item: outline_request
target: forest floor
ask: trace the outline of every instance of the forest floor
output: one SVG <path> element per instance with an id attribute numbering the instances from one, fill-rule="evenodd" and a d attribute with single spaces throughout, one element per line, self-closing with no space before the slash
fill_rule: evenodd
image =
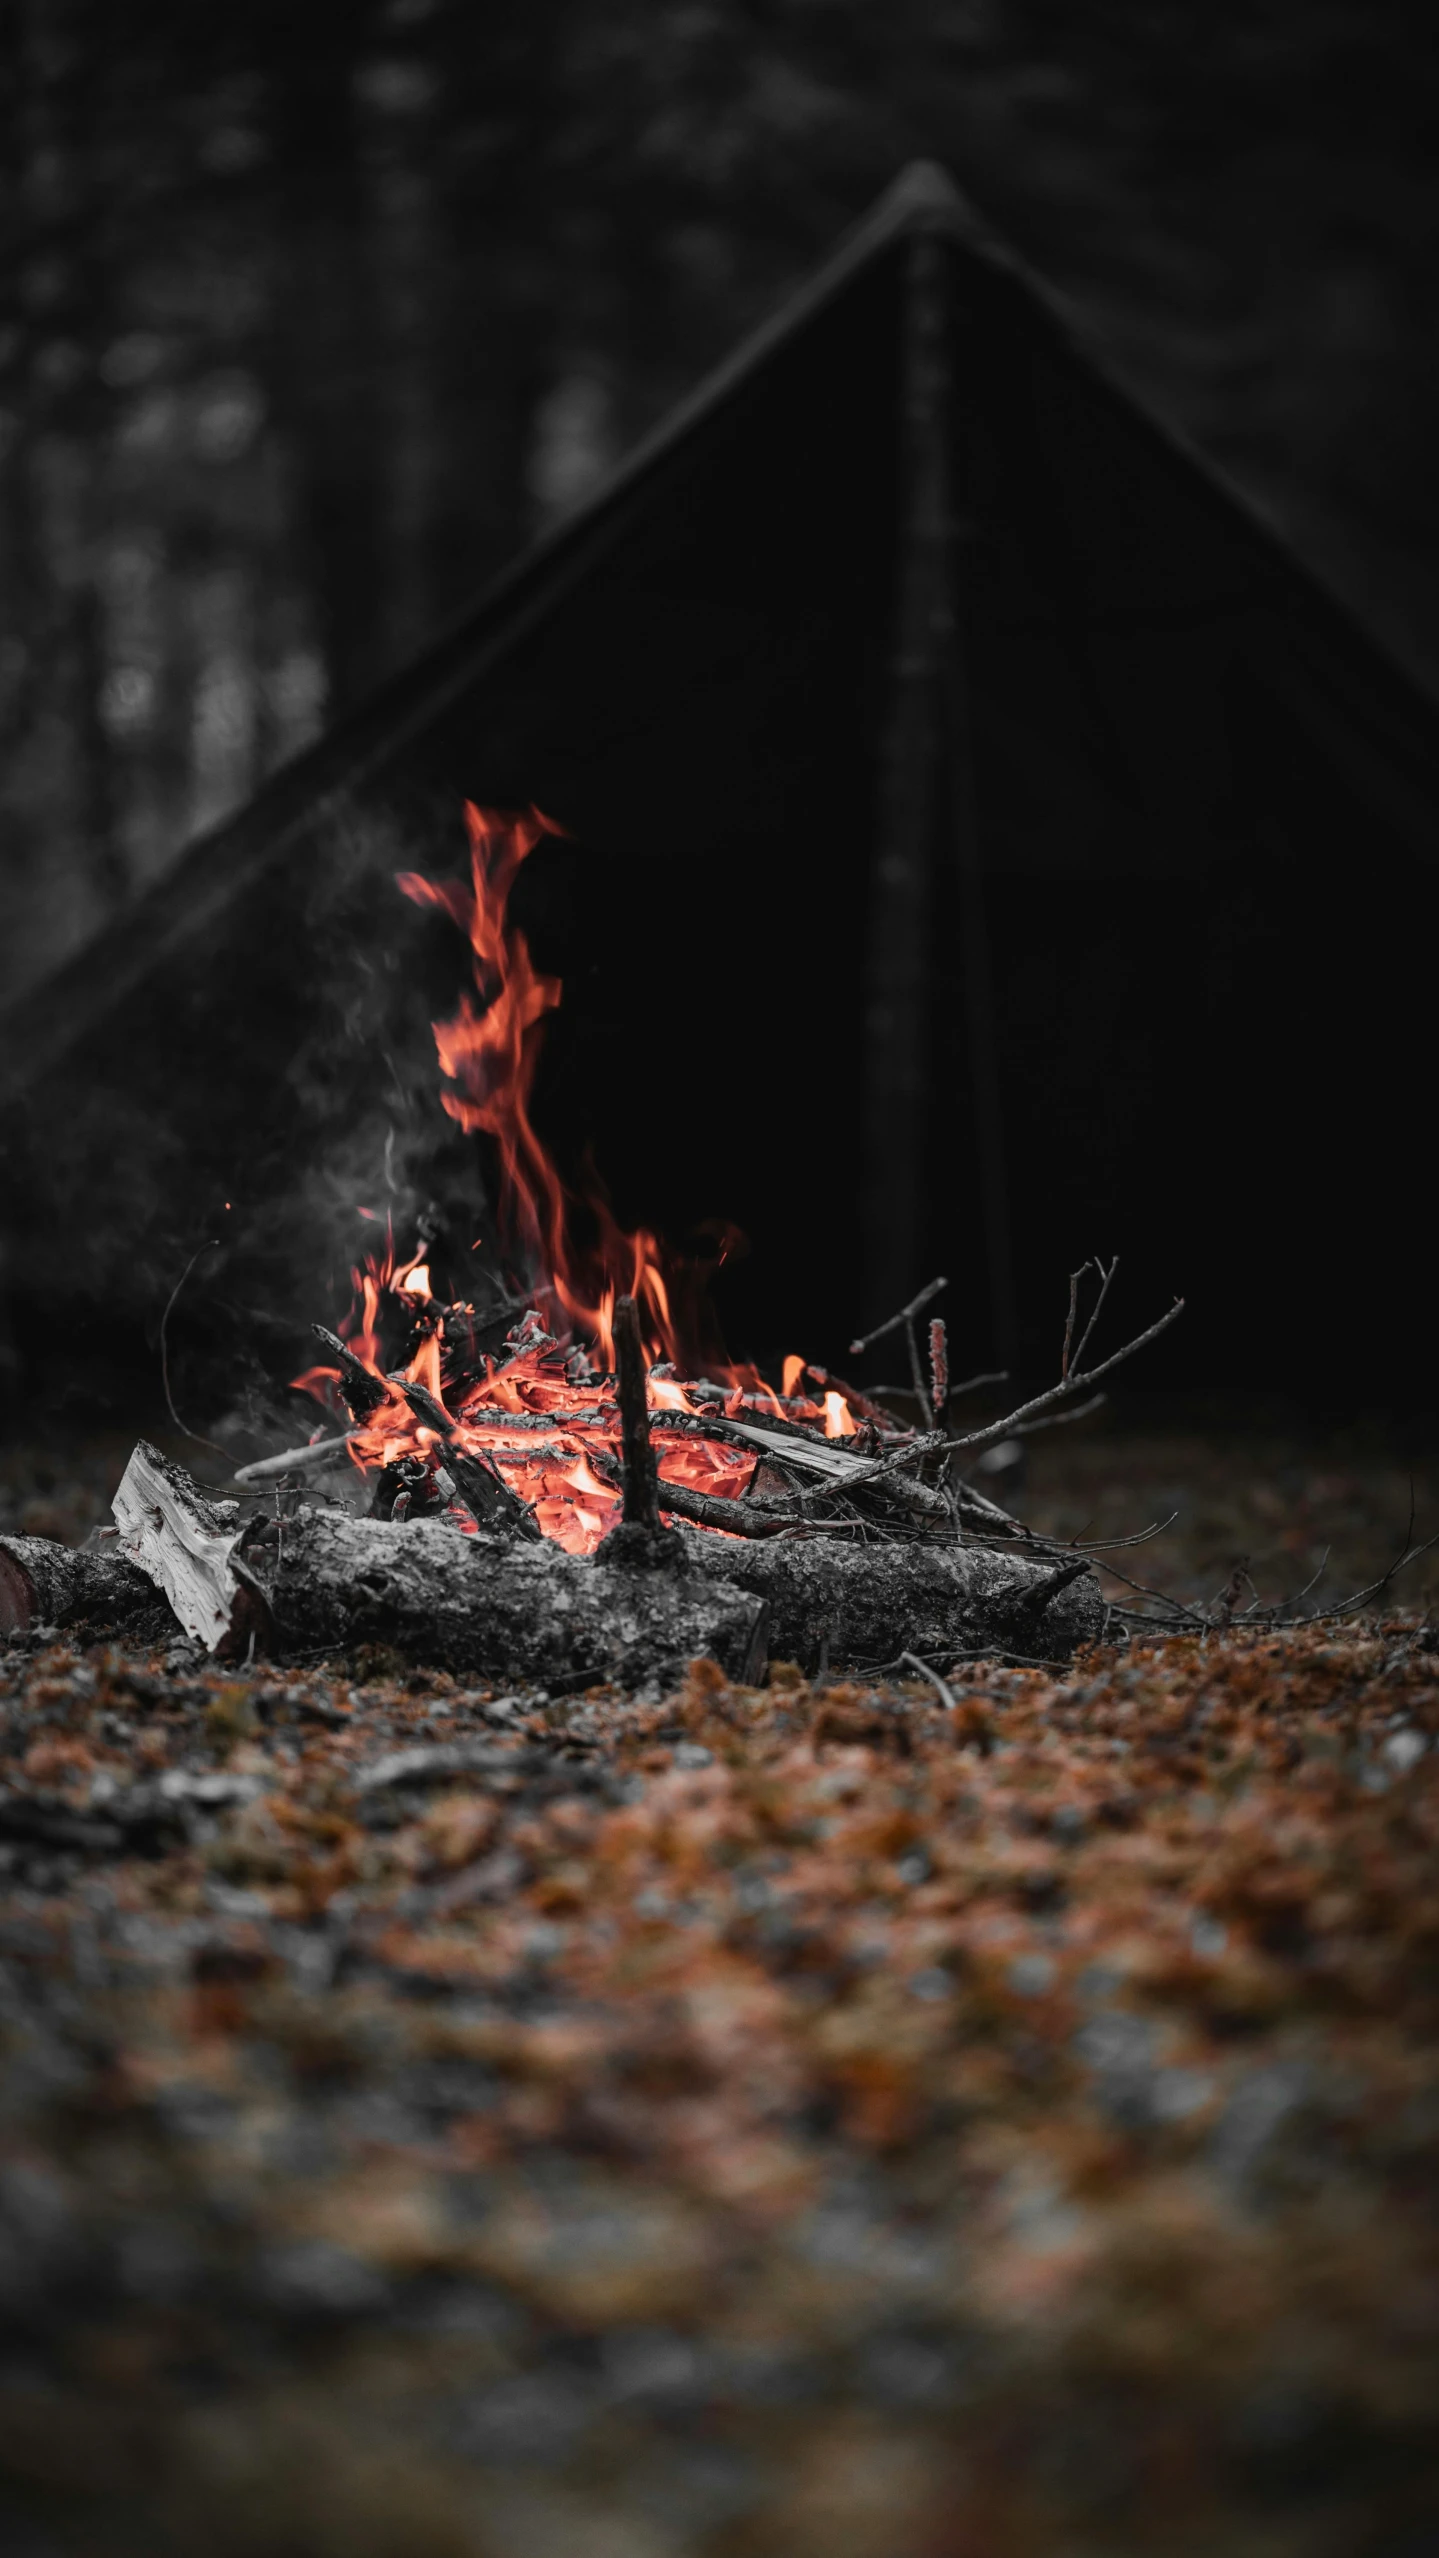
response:
<path id="1" fill-rule="evenodd" d="M 180 1640 L 162 1657 L 15 1640 L 0 1655 L 0 2292 L 0 2536 L 9 2558 L 213 2551 L 223 2558 L 930 2558 L 1430 2558 L 1439 2530 L 1439 2037 L 1439 1659 L 1421 1563 L 1382 1617 L 1096 1650 L 1064 1674 L 973 1667 L 950 1716 L 921 1685 L 732 1688 L 703 1664 L 668 1698 L 499 1699 L 373 1653 L 305 1673 L 220 1671 Z M 1408 1471 L 1293 1445 L 1055 1438 L 1032 1468 L 1025 1512 L 1064 1533 L 1130 1531 L 1185 1498 L 1185 1516 L 1136 1577 L 1212 1591 L 1244 1553 L 1266 1599 L 1307 1579 L 1327 1543 L 1351 1585 L 1392 1559 L 1411 1507 Z M 82 1535 L 113 1462 L 98 1449 L 60 1482 L 12 1462 L 6 1523 Z"/>

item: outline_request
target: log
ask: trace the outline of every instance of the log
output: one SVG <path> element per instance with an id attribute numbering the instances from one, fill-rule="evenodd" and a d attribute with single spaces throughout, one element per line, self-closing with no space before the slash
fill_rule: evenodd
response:
<path id="1" fill-rule="evenodd" d="M 689 1572 L 677 1538 L 641 1531 L 603 1564 L 570 1555 L 549 1540 L 522 1541 L 505 1530 L 468 1537 L 450 1520 L 369 1520 L 304 1505 L 284 1521 L 257 1515 L 239 1530 L 237 1504 L 211 1500 L 184 1470 L 141 1441 L 116 1496 L 115 1511 L 134 1561 L 164 1592 L 187 1629 L 223 1655 L 250 1645 L 274 1657 L 330 1654 L 363 1642 L 387 1644 L 413 1661 L 485 1677 L 564 1687 L 612 1679 L 631 1686 L 707 1653 L 733 1676 L 757 1676 L 766 1656 L 767 1605 L 717 1576 Z"/>
<path id="2" fill-rule="evenodd" d="M 834 1538 L 792 1533 L 756 1544 L 694 1531 L 616 1530 L 596 1560 L 494 1536 L 466 1537 L 448 1520 L 395 1524 L 303 1507 L 293 1520 L 254 1522 L 227 1557 L 235 1593 L 218 1648 L 234 1652 L 255 1632 L 257 1649 L 276 1657 L 340 1653 L 361 1642 L 384 1642 L 415 1663 L 558 1689 L 594 1679 L 633 1685 L 707 1654 L 735 1677 L 758 1677 L 766 1654 L 812 1666 L 827 1635 L 831 1667 L 873 1667 L 909 1652 L 939 1663 L 985 1652 L 1056 1661 L 1103 1632 L 1104 1607 L 1092 1569 L 1082 1557 L 1061 1562 L 932 1541 L 852 1547 Z M 77 1552 L 36 1539 L 0 1539 L 0 1625 L 43 1623 L 148 1642 L 172 1639 L 176 1621 L 151 1580 L 119 1556 Z"/>
<path id="3" fill-rule="evenodd" d="M 905 1653 L 935 1662 L 988 1653 L 1057 1660 L 1102 1634 L 1105 1608 L 1086 1557 L 1036 1558 L 933 1538 L 856 1547 L 802 1530 L 757 1541 L 630 1522 L 616 1528 L 594 1558 L 575 1557 L 547 1539 L 528 1544 L 502 1532 L 466 1536 L 451 1519 L 398 1523 L 305 1506 L 284 1520 L 255 1516 L 240 1530 L 236 1504 L 211 1500 L 183 1469 L 142 1441 L 115 1498 L 130 1557 L 78 1554 L 40 1540 L 0 1539 L 0 1590 L 14 1623 L 138 1622 L 145 1616 L 142 1575 L 163 1592 L 185 1628 L 222 1653 L 251 1645 L 276 1657 L 323 1657 L 364 1642 L 386 1643 L 413 1661 L 488 1679 L 521 1680 L 556 1689 L 608 1679 L 630 1687 L 707 1654 L 734 1678 L 757 1678 L 769 1653 L 810 1664 L 824 1645 L 834 1667 L 892 1665 Z"/>
<path id="4" fill-rule="evenodd" d="M 1082 1557 L 1059 1564 L 933 1541 L 851 1548 L 833 1539 L 796 1535 L 755 1544 L 693 1531 L 654 1531 L 636 1524 L 616 1529 L 593 1561 L 573 1556 L 549 1542 L 529 1547 L 489 1536 L 467 1538 L 446 1521 L 393 1527 L 331 1511 L 300 1511 L 279 1548 L 254 1552 L 281 1651 L 332 1652 L 361 1640 L 387 1642 L 410 1658 L 488 1677 L 527 1679 L 555 1688 L 587 1675 L 631 1685 L 706 1653 L 734 1676 L 757 1676 L 765 1655 L 811 1662 L 827 1629 L 833 1667 L 894 1663 L 904 1651 L 940 1660 L 990 1653 L 1057 1661 L 1103 1633 L 1104 1606 L 1092 1568 Z"/>
<path id="5" fill-rule="evenodd" d="M 71 1548 L 39 1537 L 8 1535 L 0 1539 L 0 1635 L 51 1626 L 95 1640 L 108 1636 L 145 1646 L 173 1642 L 180 1631 L 173 1613 L 152 1580 L 115 1547 L 109 1551 Z"/>
<path id="6" fill-rule="evenodd" d="M 692 1571 L 720 1576 L 769 1602 L 771 1655 L 812 1667 L 827 1634 L 831 1668 L 893 1665 L 906 1652 L 939 1661 L 989 1653 L 1039 1660 L 1065 1660 L 1082 1644 L 1101 1637 L 1106 1609 L 1091 1565 L 1082 1557 L 1057 1565 L 974 1545 L 935 1540 L 855 1546 L 801 1535 L 741 1544 L 682 1529 L 678 1532 Z"/>
<path id="7" fill-rule="evenodd" d="M 649 1537 L 644 1555 L 623 1549 L 605 1561 L 576 1557 L 548 1539 L 534 1544 L 485 1533 L 470 1537 L 446 1520 L 396 1525 L 303 1507 L 278 1546 L 252 1549 L 250 1560 L 267 1598 L 276 1652 L 324 1655 L 364 1642 L 385 1643 L 413 1661 L 487 1679 L 528 1682 L 554 1689 L 610 1679 L 627 1686 L 674 1673 L 689 1659 L 708 1654 L 733 1677 L 757 1677 L 767 1656 L 768 1610 L 762 1597 L 738 1588 L 721 1574 L 689 1570 L 677 1541 Z"/>

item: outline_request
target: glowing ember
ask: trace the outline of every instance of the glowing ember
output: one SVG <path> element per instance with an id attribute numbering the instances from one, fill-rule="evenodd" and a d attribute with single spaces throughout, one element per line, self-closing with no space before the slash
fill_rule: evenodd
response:
<path id="1" fill-rule="evenodd" d="M 513 1264 L 524 1272 L 532 1307 L 509 1333 L 499 1359 L 476 1351 L 474 1308 L 437 1303 L 425 1247 L 400 1262 L 391 1236 L 352 1273 L 355 1299 L 343 1332 L 350 1351 L 370 1371 L 382 1400 L 350 1437 L 351 1456 L 365 1473 L 417 1456 L 435 1474 L 445 1461 L 438 1434 L 415 1420 L 397 1379 L 425 1386 L 455 1423 L 455 1445 L 489 1460 L 528 1504 L 543 1532 L 573 1552 L 590 1552 L 619 1517 L 619 1418 L 613 1382 L 612 1312 L 620 1293 L 635 1296 L 652 1365 L 647 1398 L 656 1416 L 781 1418 L 821 1426 L 828 1439 L 853 1436 L 857 1428 L 842 1394 L 830 1388 L 819 1402 L 801 1390 L 804 1361 L 786 1357 L 780 1395 L 751 1368 L 708 1360 L 712 1375 L 684 1380 L 674 1372 L 685 1357 L 676 1315 L 675 1270 L 649 1232 L 624 1233 L 601 1196 L 585 1199 L 583 1223 L 597 1239 L 583 1251 L 572 1242 L 572 1201 L 529 1115 L 544 1018 L 561 1003 L 561 982 L 535 970 L 524 935 L 507 921 L 508 897 L 521 865 L 553 825 L 535 809 L 514 817 L 467 806 L 469 880 L 442 884 L 408 872 L 397 883 L 408 898 L 446 913 L 471 943 L 474 983 L 452 1018 L 434 1024 L 444 1109 L 463 1129 L 488 1135 L 497 1150 L 502 1237 Z M 664 1479 L 731 1500 L 742 1496 L 756 1468 L 754 1452 L 692 1426 L 657 1433 L 662 1512 Z M 404 1371 L 386 1375 L 381 1363 L 381 1316 L 386 1301 L 399 1300 L 420 1329 Z M 293 1381 L 334 1405 L 340 1372 L 322 1366 Z"/>

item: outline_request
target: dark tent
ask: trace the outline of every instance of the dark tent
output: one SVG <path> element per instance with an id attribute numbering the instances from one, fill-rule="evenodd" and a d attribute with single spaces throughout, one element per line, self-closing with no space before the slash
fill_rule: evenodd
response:
<path id="1" fill-rule="evenodd" d="M 72 1349 L 96 1322 L 138 1339 L 196 1244 L 222 1234 L 206 1299 L 274 1336 L 336 1303 L 359 1203 L 403 1217 L 432 1192 L 463 1200 L 470 1156 L 438 1109 L 427 1019 L 452 998 L 463 955 L 447 930 L 397 896 L 395 869 L 462 867 L 461 800 L 543 806 L 568 832 L 532 856 L 514 893 L 539 959 L 566 979 L 542 1064 L 536 1114 L 567 1167 L 592 1153 L 622 1218 L 682 1237 L 709 1218 L 733 1219 L 753 1246 L 719 1283 L 732 1346 L 825 1354 L 939 1268 L 965 1359 L 1052 1368 L 1068 1270 L 1091 1250 L 1120 1250 L 1135 1320 L 1182 1288 L 1191 1311 L 1150 1375 L 1373 1405 L 1411 1391 L 1427 1335 L 1424 1271 L 1411 1237 L 1435 904 L 1439 721 L 1427 702 L 1238 499 L 1095 368 L 1041 289 L 975 223 L 939 171 L 906 176 L 815 282 L 656 432 L 601 498 L 544 540 L 420 661 L 291 767 L 6 1025 L 6 1199 L 16 1337 L 49 1367 L 57 1316 Z"/>

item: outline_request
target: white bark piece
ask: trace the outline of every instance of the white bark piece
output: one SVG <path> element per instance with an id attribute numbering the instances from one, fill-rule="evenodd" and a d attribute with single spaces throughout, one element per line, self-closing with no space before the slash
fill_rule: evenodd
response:
<path id="1" fill-rule="evenodd" d="M 213 1652 L 229 1632 L 242 1586 L 229 1561 L 239 1536 L 240 1508 L 237 1502 L 213 1500 L 178 1466 L 150 1443 L 138 1442 L 111 1505 L 124 1553 L 164 1593 L 184 1630 Z"/>

